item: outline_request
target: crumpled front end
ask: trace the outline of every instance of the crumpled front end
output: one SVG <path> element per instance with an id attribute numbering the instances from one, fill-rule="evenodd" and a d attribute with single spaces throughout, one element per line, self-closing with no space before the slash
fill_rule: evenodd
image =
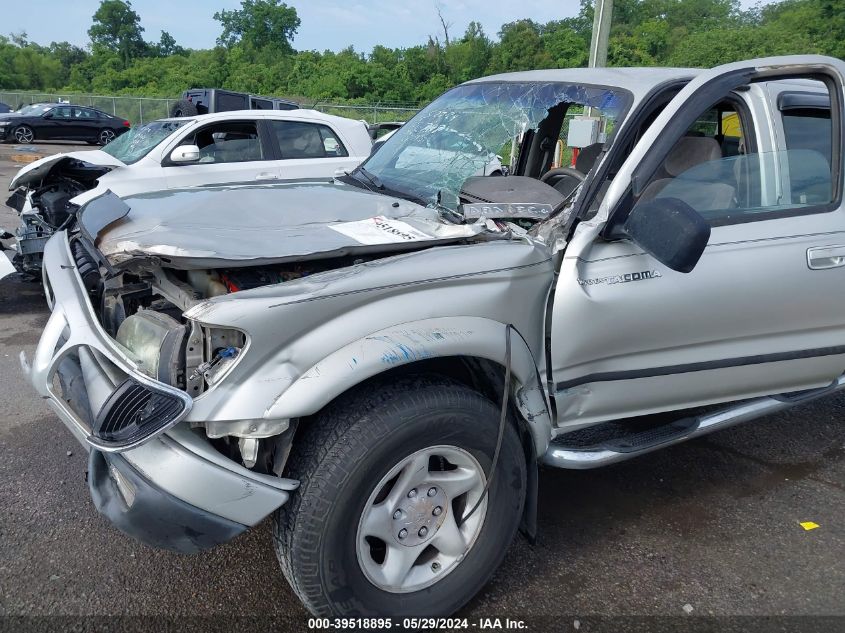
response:
<path id="1" fill-rule="evenodd" d="M 79 197 L 97 187 L 100 178 L 114 169 L 125 166 L 122 162 L 100 150 L 56 154 L 43 158 L 23 167 L 12 180 L 9 189 L 13 192 L 5 204 L 17 212 L 21 218 L 19 224 L 12 232 L 16 239 L 16 251 L 15 264 L 18 270 L 28 275 L 39 275 L 41 268 L 44 249 L 47 241 L 53 233 L 69 226 L 73 220 L 73 211 L 82 201 Z"/>
<path id="2" fill-rule="evenodd" d="M 194 431 L 183 421 L 192 408 L 192 398 L 184 391 L 149 377 L 98 322 L 79 270 L 86 265 L 75 254 L 65 232 L 61 232 L 48 242 L 45 252 L 44 285 L 52 312 L 30 367 L 22 354 L 22 363 L 37 391 L 45 398 L 71 432 L 90 452 L 89 483 L 96 506 L 121 530 L 149 544 L 185 552 L 195 551 L 229 540 L 285 503 L 298 482 L 251 471 L 216 451 L 205 436 Z"/>

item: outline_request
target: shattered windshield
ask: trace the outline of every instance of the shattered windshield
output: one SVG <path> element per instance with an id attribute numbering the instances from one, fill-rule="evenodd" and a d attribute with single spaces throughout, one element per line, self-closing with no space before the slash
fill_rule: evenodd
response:
<path id="1" fill-rule="evenodd" d="M 128 132 L 120 136 L 102 148 L 103 151 L 118 159 L 128 165 L 136 162 L 145 156 L 155 147 L 175 131 L 187 123 L 189 119 L 184 120 L 166 120 L 156 121 L 140 126 L 134 127 Z"/>
<path id="2" fill-rule="evenodd" d="M 536 131 L 554 108 L 563 107 L 570 116 L 572 111 L 601 120 L 605 130 L 615 130 L 631 102 L 630 93 L 623 89 L 548 82 L 485 82 L 459 86 L 443 95 L 424 109 L 388 139 L 382 147 L 363 164 L 366 172 L 375 177 L 388 189 L 415 197 L 429 205 L 440 203 L 452 206 L 448 201 L 457 201 L 462 184 L 469 177 L 518 173 L 512 165 L 528 131 Z M 560 129 L 550 133 L 557 135 Z"/>

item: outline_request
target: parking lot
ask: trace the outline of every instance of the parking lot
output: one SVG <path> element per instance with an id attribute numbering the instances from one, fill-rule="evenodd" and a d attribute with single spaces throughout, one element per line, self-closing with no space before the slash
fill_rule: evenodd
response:
<path id="1" fill-rule="evenodd" d="M 532 546 L 519 536 L 492 581 L 462 612 L 469 618 L 552 616 L 564 624 L 593 616 L 626 615 L 687 617 L 756 615 L 789 616 L 845 615 L 845 395 L 840 395 L 600 471 L 571 472 L 548 470 L 542 472 L 538 543 Z M 48 314 L 39 285 L 15 277 L 0 281 L 0 585 L 0 615 L 38 615 L 293 616 L 305 621 L 306 614 L 282 577 L 272 547 L 269 519 L 228 545 L 188 557 L 150 549 L 121 534 L 96 513 L 83 480 L 87 456 L 20 375 L 19 351 L 32 355 Z M 2 193 L 21 165 L 4 156 L 0 158 Z M 16 213 L 2 205 L 0 227 L 13 229 Z M 820 527 L 806 532 L 798 523 L 815 521 Z"/>

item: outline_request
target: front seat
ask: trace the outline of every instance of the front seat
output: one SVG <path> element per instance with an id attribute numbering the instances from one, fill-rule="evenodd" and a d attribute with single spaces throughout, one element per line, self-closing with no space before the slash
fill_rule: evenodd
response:
<path id="1" fill-rule="evenodd" d="M 579 172 L 585 176 L 590 172 L 603 149 L 604 143 L 596 143 L 580 149 L 576 158 L 574 168 Z M 553 187 L 563 194 L 568 195 L 574 191 L 581 183 L 583 180 L 568 174 L 562 174 L 554 182 Z"/>
<path id="2" fill-rule="evenodd" d="M 605 143 L 596 143 L 585 147 L 580 150 L 575 163 L 575 168 L 580 172 L 587 175 L 594 165 L 598 157 L 601 153 Z"/>
<path id="3" fill-rule="evenodd" d="M 710 137 L 686 136 L 679 140 L 667 156 L 659 173 L 659 177 L 650 183 L 640 197 L 640 202 L 667 197 L 679 198 L 698 211 L 734 208 L 735 204 L 736 189 L 731 169 L 723 169 L 721 148 L 716 140 Z"/>

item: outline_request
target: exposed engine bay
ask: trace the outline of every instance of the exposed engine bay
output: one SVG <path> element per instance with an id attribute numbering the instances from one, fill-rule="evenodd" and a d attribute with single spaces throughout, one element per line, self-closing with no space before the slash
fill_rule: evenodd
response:
<path id="1" fill-rule="evenodd" d="M 136 268 L 108 278 L 102 277 L 96 263 L 77 240 L 72 246 L 82 278 L 93 304 L 99 307 L 99 314 L 103 328 L 136 358 L 144 372 L 152 378 L 186 391 L 194 398 L 218 381 L 237 357 L 246 342 L 244 334 L 236 330 L 210 329 L 204 332 L 187 321 L 181 314 L 203 301 L 219 296 L 297 279 L 315 273 L 362 263 L 368 258 L 328 259 L 305 263 L 209 270 L 179 270 L 155 266 Z"/>
<path id="2" fill-rule="evenodd" d="M 52 234 L 69 226 L 77 209 L 70 201 L 78 195 L 95 187 L 99 178 L 110 171 L 109 167 L 93 165 L 74 158 L 67 157 L 55 163 L 37 180 L 17 188 L 7 200 L 6 205 L 16 210 L 20 216 L 21 222 L 15 231 L 18 252 L 14 259 L 15 266 L 22 272 L 33 275 L 38 274 L 41 268 L 44 245 Z"/>
<path id="3" fill-rule="evenodd" d="M 207 299 L 298 279 L 320 272 L 349 267 L 396 254 L 392 252 L 375 255 L 333 258 L 297 263 L 229 268 L 179 270 L 158 265 L 136 264 L 111 276 L 95 260 L 78 236 L 71 241 L 71 248 L 81 277 L 103 328 L 128 354 L 145 374 L 151 378 L 184 391 L 195 399 L 223 379 L 247 345 L 246 333 L 236 329 L 210 328 L 184 317 L 183 313 Z M 199 424 L 215 448 L 229 458 L 259 472 L 280 475 L 297 421 L 252 421 L 206 422 Z"/>

